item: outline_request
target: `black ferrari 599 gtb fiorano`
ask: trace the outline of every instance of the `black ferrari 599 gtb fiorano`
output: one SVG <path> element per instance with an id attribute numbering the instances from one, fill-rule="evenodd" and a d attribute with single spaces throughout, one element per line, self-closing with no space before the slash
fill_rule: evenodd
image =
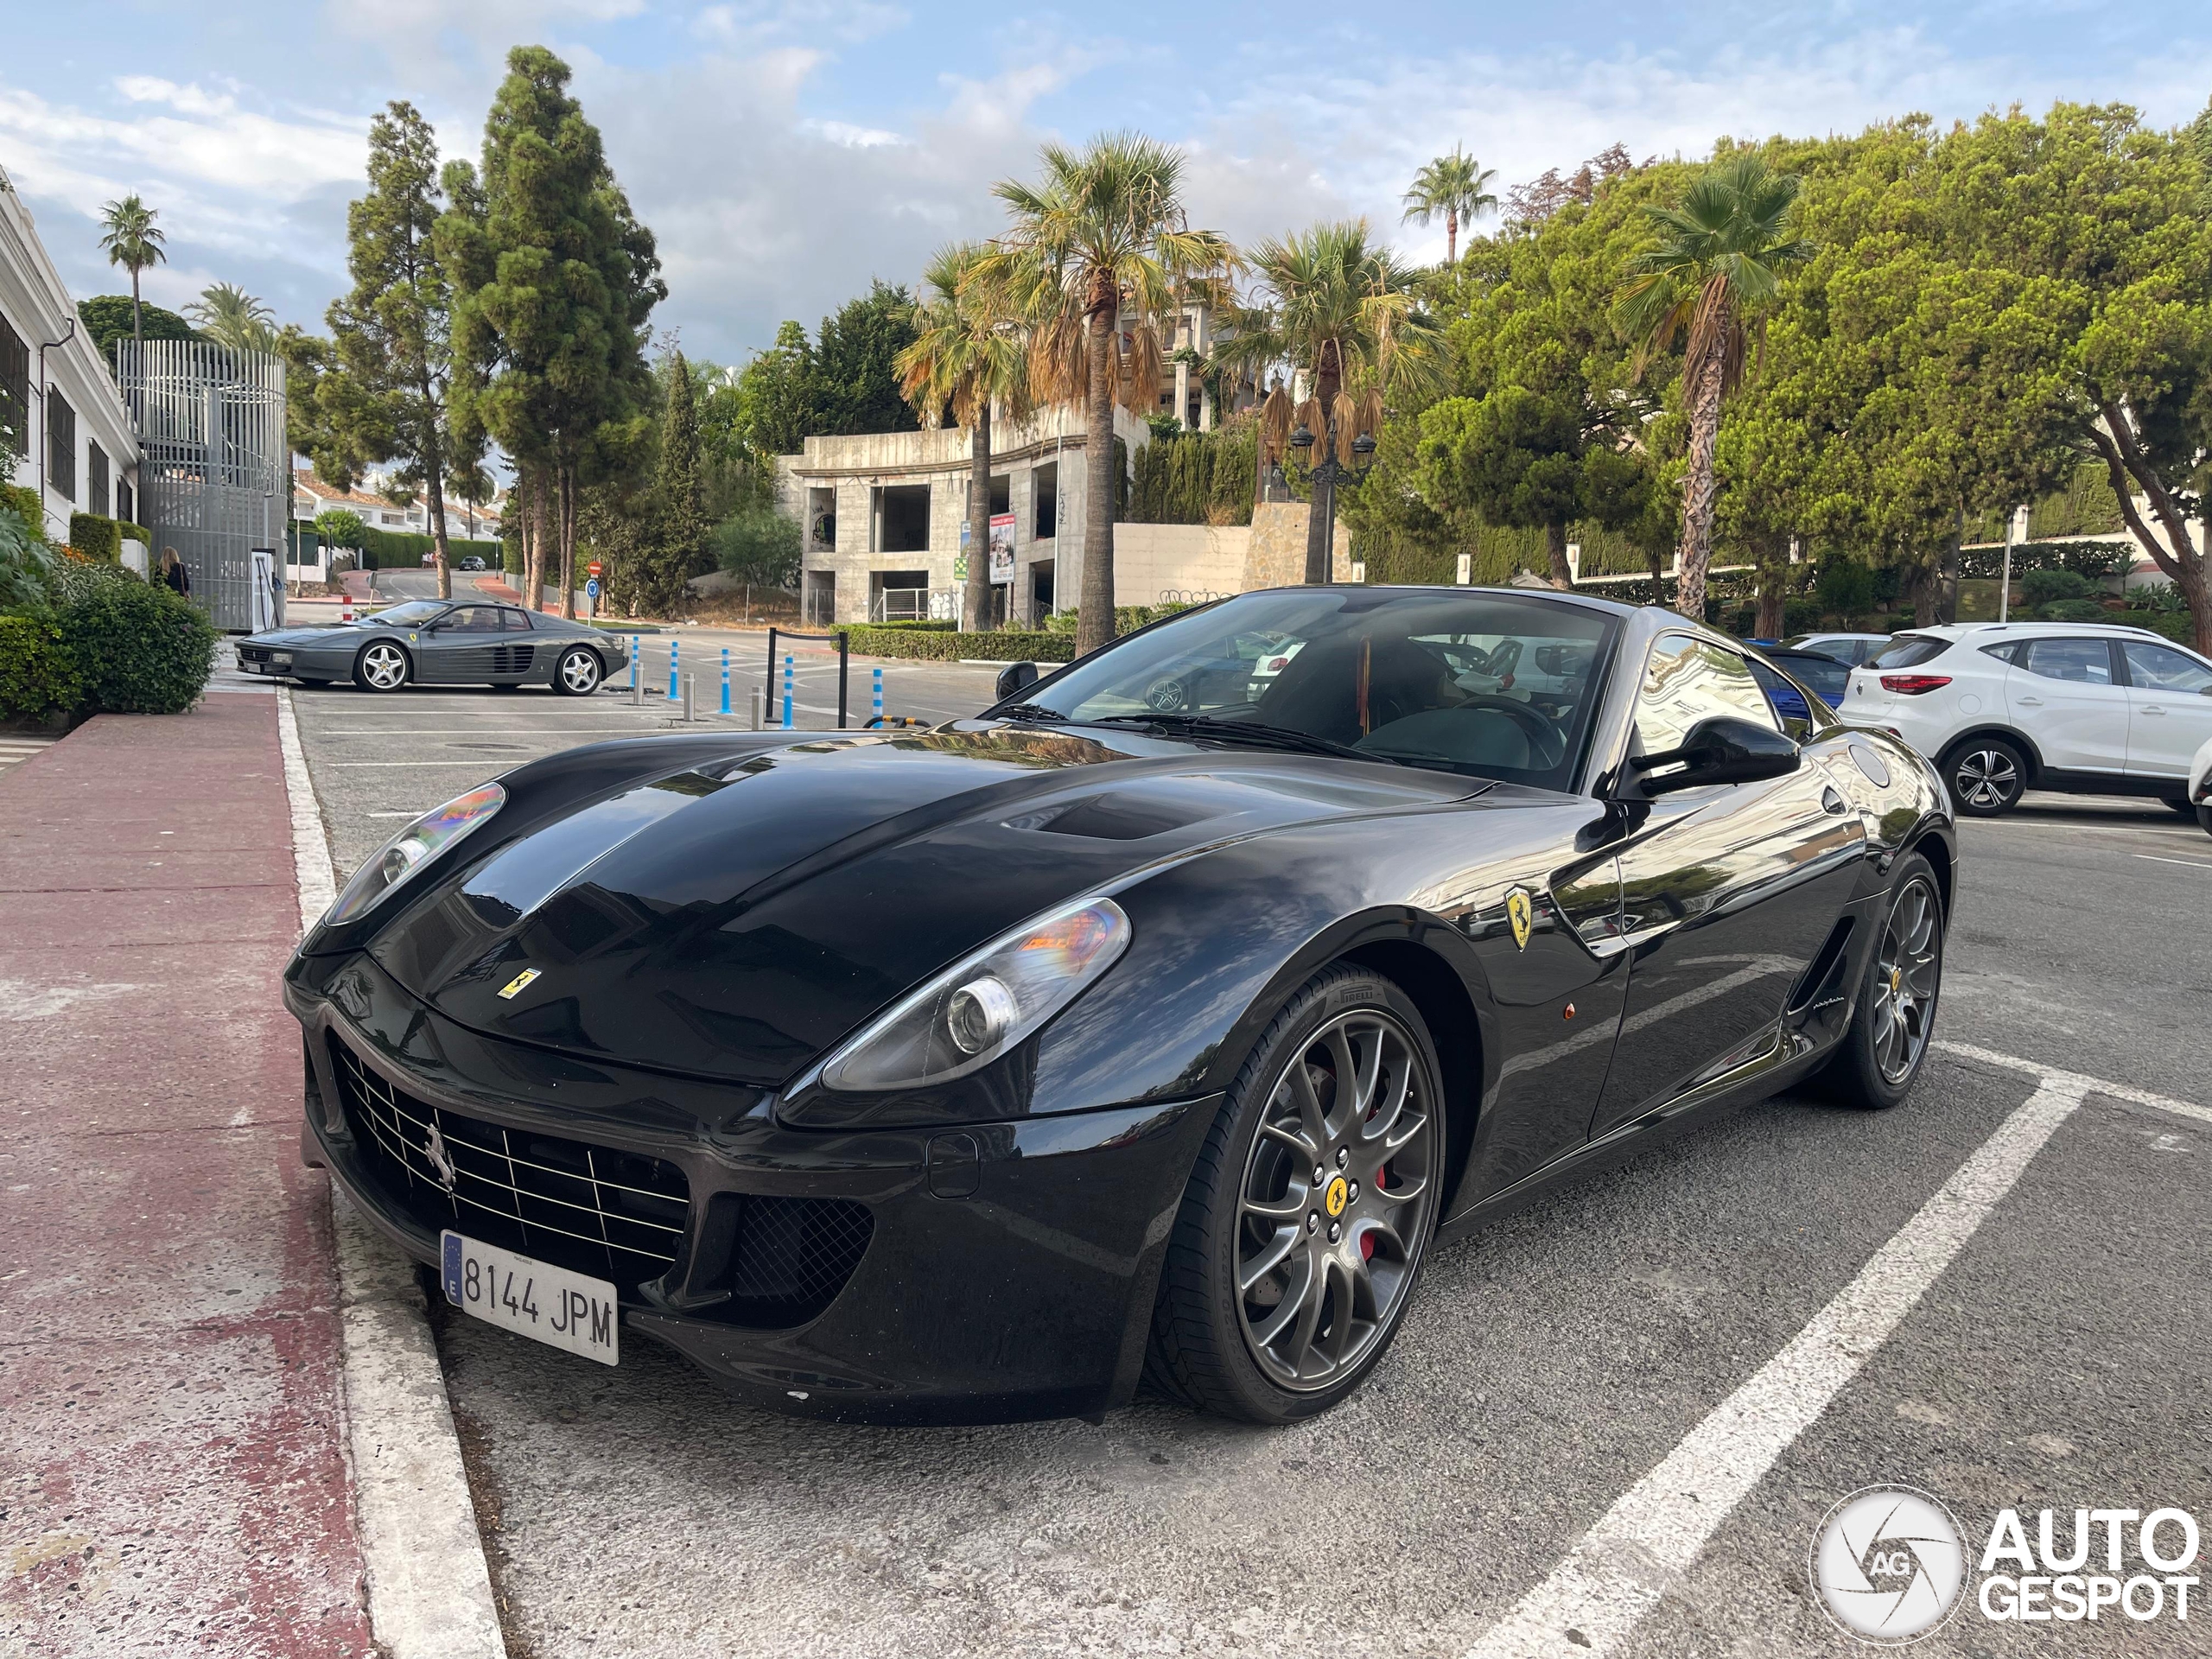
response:
<path id="1" fill-rule="evenodd" d="M 683 734 L 602 742 L 525 765 L 425 816 L 363 867 L 289 964 L 286 990 L 306 1034 L 305 1150 L 467 1312 L 605 1363 L 639 1337 L 666 1344 L 749 1398 L 791 1411 L 876 1421 L 983 1421 L 1104 1412 L 1149 1384 L 1204 1409 L 1266 1423 L 1308 1416 L 1346 1396 L 1388 1349 L 1435 1243 L 1677 1125 L 1808 1078 L 1862 1107 L 1891 1106 L 1910 1090 L 1931 1037 L 1956 851 L 1944 795 L 1925 764 L 1886 734 L 1850 729 L 1777 671 L 1738 643 L 1664 612 L 1538 591 L 1350 587 L 1257 592 L 1179 614 L 1046 677 L 1009 669 L 995 709 L 928 731 Z"/>

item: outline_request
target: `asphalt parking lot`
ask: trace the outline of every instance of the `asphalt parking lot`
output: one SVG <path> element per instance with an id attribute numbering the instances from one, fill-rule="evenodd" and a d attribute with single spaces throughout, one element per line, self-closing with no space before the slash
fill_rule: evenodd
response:
<path id="1" fill-rule="evenodd" d="M 2160 806 L 2034 798 L 2011 819 L 1966 825 L 1937 1055 L 1904 1107 L 1870 1116 L 1786 1096 L 1718 1122 L 1439 1251 L 1393 1352 L 1346 1407 L 1299 1428 L 1256 1431 L 1144 1402 L 1106 1421 L 951 1430 L 845 1428 L 737 1407 L 677 1362 L 639 1343 L 612 1371 L 450 1315 L 438 1335 L 515 1655 L 1497 1654 L 1744 1655 L 1858 1652 L 1810 1598 L 1806 1555 L 1829 1505 L 1876 1482 L 1921 1485 L 1948 1501 L 1977 1547 L 1999 1508 L 2212 1508 L 2212 837 Z M 532 754 L 668 721 L 667 707 L 466 690 L 372 696 L 337 688 L 294 700 L 341 878 L 407 817 Z M 2189 1622 L 2018 1625 L 1961 1615 L 1917 1647 L 1926 1654 L 2202 1653 L 2208 1607 Z M 988 702 L 988 670 L 896 665 L 897 708 L 936 717 Z M 1834 1314 L 1887 1298 L 1893 1322 L 1834 1343 L 1827 1394 L 1783 1363 Z M 1649 1587 L 1637 1612 L 1561 1567 L 1579 1560 Z M 2196 1114 L 2050 1075 L 2075 1073 L 2192 1103 Z M 1767 1445 L 1744 1398 L 1805 1422 Z M 1957 1250 L 1927 1265 L 1931 1226 Z"/>

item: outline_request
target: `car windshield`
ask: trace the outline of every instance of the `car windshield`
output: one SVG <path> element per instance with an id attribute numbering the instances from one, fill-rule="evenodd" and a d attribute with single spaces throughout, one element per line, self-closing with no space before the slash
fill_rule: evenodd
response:
<path id="1" fill-rule="evenodd" d="M 1497 590 L 1274 590 L 1232 599 L 1147 630 L 1024 694 L 1018 708 L 1038 718 L 1145 727 L 1198 737 L 1291 748 L 1340 748 L 1379 760 L 1555 789 L 1570 788 L 1591 724 L 1592 704 L 1618 631 L 1610 614 L 1569 602 Z"/>
<path id="2" fill-rule="evenodd" d="M 441 614 L 449 607 L 445 602 L 432 601 L 416 601 L 404 602 L 360 619 L 359 625 L 408 627 L 418 626 Z"/>

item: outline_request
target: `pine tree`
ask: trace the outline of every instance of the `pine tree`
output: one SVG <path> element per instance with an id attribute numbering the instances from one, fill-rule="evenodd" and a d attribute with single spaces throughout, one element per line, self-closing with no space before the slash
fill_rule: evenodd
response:
<path id="1" fill-rule="evenodd" d="M 542 477 L 563 613 L 573 615 L 579 490 L 593 471 L 613 466 L 634 449 L 651 385 L 642 351 L 652 307 L 666 296 L 652 234 L 638 222 L 605 160 L 600 136 L 568 91 L 569 67 L 543 47 L 517 47 L 487 119 L 480 177 L 448 172 L 448 192 L 462 202 L 440 235 L 453 249 L 457 285 L 454 351 L 472 370 L 465 417 Z"/>
<path id="2" fill-rule="evenodd" d="M 442 209 L 435 131 L 411 104 L 396 100 L 372 121 L 367 170 L 369 192 L 348 208 L 349 267 L 354 288 L 328 309 L 339 369 L 317 389 L 317 404 L 332 428 L 336 448 L 361 461 L 397 461 L 396 480 L 402 488 L 421 487 L 427 498 L 440 598 L 451 594 L 450 554 L 444 499 L 453 287 L 433 243 Z"/>
<path id="3" fill-rule="evenodd" d="M 704 510 L 699 432 L 694 390 L 686 361 L 680 350 L 671 352 L 664 368 L 666 388 L 658 458 L 649 503 L 650 516 L 639 552 L 641 569 L 635 587 L 639 604 L 652 615 L 672 616 L 684 601 L 686 580 L 707 569 L 706 543 L 709 527 Z"/>

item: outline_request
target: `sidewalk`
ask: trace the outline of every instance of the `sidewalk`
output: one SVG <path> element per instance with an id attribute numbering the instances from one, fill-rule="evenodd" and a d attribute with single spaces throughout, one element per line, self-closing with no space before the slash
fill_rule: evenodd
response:
<path id="1" fill-rule="evenodd" d="M 100 718 L 0 776 L 0 1050 L 6 1057 L 0 1144 L 0 1534 L 10 1569 L 0 1586 L 0 1652 L 46 1656 L 366 1655 L 364 1566 L 346 1469 L 340 1338 L 326 1177 L 300 1166 L 301 1049 L 276 983 L 300 918 L 275 697 L 212 693 L 188 716 Z"/>

